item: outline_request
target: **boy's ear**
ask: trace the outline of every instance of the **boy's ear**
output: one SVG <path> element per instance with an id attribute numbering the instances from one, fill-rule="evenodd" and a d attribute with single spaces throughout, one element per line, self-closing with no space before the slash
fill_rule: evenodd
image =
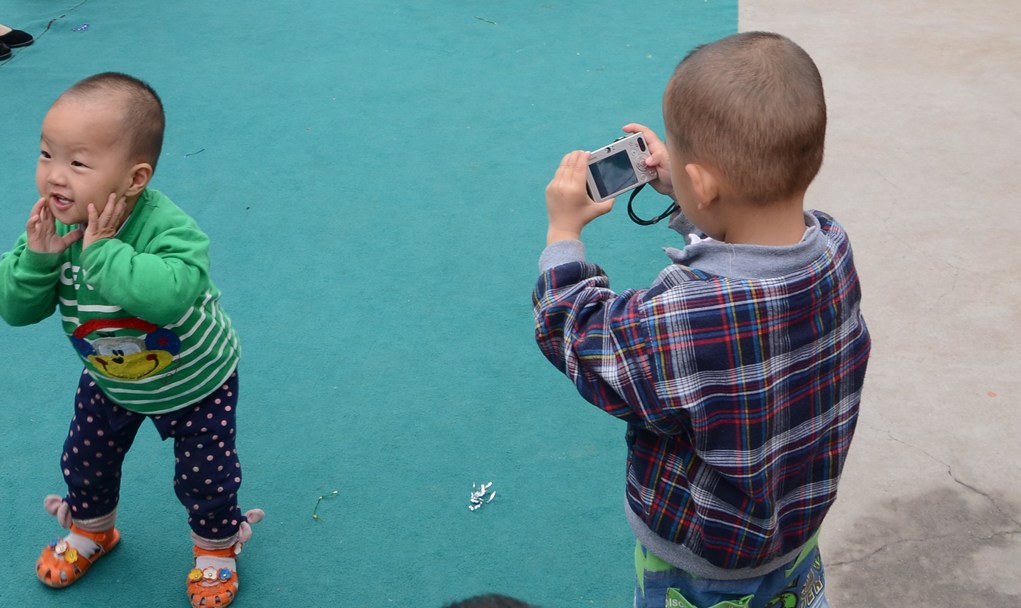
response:
<path id="1" fill-rule="evenodd" d="M 128 197 L 136 195 L 143 191 L 148 184 L 153 174 L 153 169 L 151 165 L 147 163 L 138 163 L 131 168 L 130 176 L 131 180 L 125 193 Z"/>
<path id="2" fill-rule="evenodd" d="M 690 180 L 699 208 L 705 208 L 719 198 L 720 190 L 720 184 L 715 174 L 702 164 L 696 163 L 688 163 L 684 168 Z"/>

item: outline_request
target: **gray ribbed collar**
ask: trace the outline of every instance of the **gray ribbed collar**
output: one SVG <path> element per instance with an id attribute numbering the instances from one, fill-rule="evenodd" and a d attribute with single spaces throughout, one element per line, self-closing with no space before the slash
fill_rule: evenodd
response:
<path id="1" fill-rule="evenodd" d="M 784 276 L 798 271 L 820 257 L 827 247 L 827 240 L 815 215 L 806 211 L 804 215 L 806 226 L 805 234 L 799 243 L 788 246 L 769 246 L 726 243 L 684 231 L 692 227 L 679 213 L 670 219 L 670 227 L 685 236 L 689 243 L 683 249 L 667 247 L 663 250 L 673 262 L 712 274 L 741 279 L 760 279 Z"/>

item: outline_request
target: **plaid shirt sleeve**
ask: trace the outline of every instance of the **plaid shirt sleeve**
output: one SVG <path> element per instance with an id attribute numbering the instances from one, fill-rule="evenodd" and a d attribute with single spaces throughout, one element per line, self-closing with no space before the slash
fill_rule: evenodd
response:
<path id="1" fill-rule="evenodd" d="M 643 419 L 629 404 L 643 405 L 656 402 L 649 366 L 648 346 L 643 326 L 641 292 L 631 290 L 618 295 L 609 289 L 609 281 L 598 266 L 584 262 L 574 262 L 555 267 L 544 273 L 533 299 L 537 318 L 536 337 L 543 354 L 559 369 L 575 382 L 576 387 L 584 398 L 612 415 L 636 424 Z M 661 432 L 668 433 L 675 429 L 664 427 Z"/>
<path id="2" fill-rule="evenodd" d="M 836 486 L 853 432 L 870 345 L 868 333 L 858 309 L 860 290 L 845 235 L 830 219 L 821 217 L 830 242 L 828 254 L 796 276 L 777 279 L 727 279 L 676 265 L 666 269 L 652 289 L 614 294 L 600 268 L 582 261 L 555 266 L 542 275 L 533 296 L 537 341 L 544 355 L 572 380 L 585 399 L 630 424 L 631 448 L 628 471 L 628 500 L 632 509 L 653 532 L 722 568 L 756 567 L 801 546 L 817 530 L 836 493 Z"/>

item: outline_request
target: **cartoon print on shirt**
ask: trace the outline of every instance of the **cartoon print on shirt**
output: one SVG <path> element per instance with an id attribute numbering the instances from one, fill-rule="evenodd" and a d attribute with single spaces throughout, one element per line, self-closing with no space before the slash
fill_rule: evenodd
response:
<path id="1" fill-rule="evenodd" d="M 180 350 L 180 338 L 171 331 L 138 318 L 122 318 L 118 319 L 95 319 L 87 322 L 77 328 L 71 337 L 72 343 L 81 356 L 88 361 L 97 372 L 111 378 L 122 380 L 137 380 L 149 377 L 167 368 Z M 137 331 L 138 335 L 118 335 L 122 330 Z M 95 337 L 87 338 L 95 333 Z"/>

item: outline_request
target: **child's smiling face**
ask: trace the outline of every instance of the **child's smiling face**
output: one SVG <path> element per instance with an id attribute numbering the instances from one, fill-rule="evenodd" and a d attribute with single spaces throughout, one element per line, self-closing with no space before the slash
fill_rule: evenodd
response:
<path id="1" fill-rule="evenodd" d="M 112 192 L 120 198 L 131 185 L 133 164 L 129 156 L 129 145 L 123 126 L 121 105 L 115 98 L 96 99 L 72 97 L 62 97 L 50 108 L 43 122 L 36 180 L 40 196 L 45 198 L 53 215 L 65 225 L 83 224 L 88 222 L 88 205 L 92 203 L 100 214 Z"/>

